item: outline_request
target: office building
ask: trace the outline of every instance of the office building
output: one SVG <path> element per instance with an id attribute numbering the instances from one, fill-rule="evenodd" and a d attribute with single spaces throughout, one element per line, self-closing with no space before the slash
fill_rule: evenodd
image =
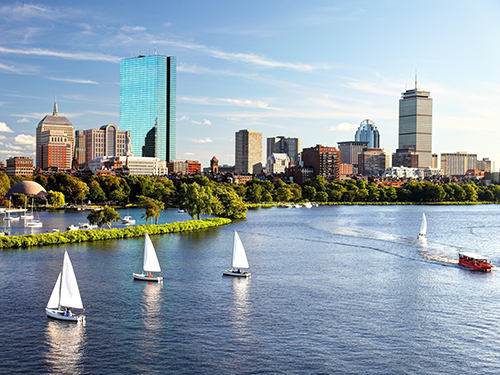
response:
<path id="1" fill-rule="evenodd" d="M 33 163 L 33 159 L 29 157 L 12 157 L 6 160 L 7 169 L 6 167 L 6 174 L 10 176 L 23 175 L 28 175 L 32 176 L 34 169 Z"/>
<path id="2" fill-rule="evenodd" d="M 392 154 L 392 167 L 396 167 L 418 168 L 418 161 L 419 155 L 415 152 L 414 148 L 409 148 L 407 149 L 397 149 L 396 152 Z"/>
<path id="3" fill-rule="evenodd" d="M 379 132 L 374 123 L 374 122 L 368 119 L 364 119 L 360 124 L 355 134 L 355 142 L 368 142 L 368 148 L 380 148 L 380 137 Z"/>
<path id="4" fill-rule="evenodd" d="M 341 157 L 340 152 L 336 147 L 326 147 L 321 145 L 317 145 L 314 147 L 303 149 L 301 156 L 302 163 L 304 167 L 312 167 L 314 171 L 314 176 L 321 175 L 329 182 L 341 179 L 340 178 L 340 161 Z"/>
<path id="5" fill-rule="evenodd" d="M 53 114 L 45 116 L 39 123 L 36 130 L 36 167 L 43 169 L 50 167 L 55 167 L 63 169 L 71 169 L 71 165 L 73 157 L 74 142 L 74 128 L 71 122 L 65 116 L 59 116 L 56 102 L 54 104 Z"/>
<path id="6" fill-rule="evenodd" d="M 165 161 L 161 161 L 159 158 L 141 157 L 117 156 L 99 156 L 87 162 L 90 170 L 96 175 L 104 171 L 112 171 L 118 169 L 125 174 L 134 175 L 163 176 L 168 175 L 168 169 Z"/>
<path id="7" fill-rule="evenodd" d="M 376 175 L 380 176 L 390 165 L 390 152 L 387 150 L 383 150 L 379 148 L 365 148 L 362 153 L 359 154 L 358 161 L 358 173 L 367 176 L 371 176 Z"/>
<path id="8" fill-rule="evenodd" d="M 131 137 L 132 151 L 135 156 L 154 157 L 164 161 L 174 160 L 176 151 L 176 58 L 171 56 L 155 55 L 149 56 L 141 56 L 121 60 L 120 65 L 120 130 L 125 131 L 130 131 Z"/>
<path id="9" fill-rule="evenodd" d="M 369 142 L 365 141 L 361 142 L 353 141 L 344 141 L 342 142 L 338 142 L 338 148 L 340 152 L 341 156 L 341 164 L 350 164 L 354 167 L 352 173 L 358 173 L 358 154 L 362 152 L 364 148 L 367 148 Z"/>
<path id="10" fill-rule="evenodd" d="M 134 156 L 130 150 L 131 146 L 131 131 L 119 131 L 115 124 L 102 125 L 99 129 L 89 129 L 85 130 L 85 160 L 88 161 L 92 160 L 100 156 Z"/>
<path id="11" fill-rule="evenodd" d="M 477 169 L 477 154 L 469 154 L 466 152 L 459 152 L 455 153 L 441 153 L 441 168 L 444 174 L 450 176 L 464 176 L 469 169 Z"/>
<path id="12" fill-rule="evenodd" d="M 170 173 L 188 175 L 199 173 L 201 173 L 201 164 L 199 161 L 185 160 L 172 160 L 167 163 L 168 169 Z"/>
<path id="13" fill-rule="evenodd" d="M 289 159 L 291 163 L 297 165 L 299 161 L 299 155 L 301 151 L 301 146 L 299 138 L 290 138 L 282 136 L 267 138 L 267 147 L 266 160 L 273 154 L 283 153 L 287 154 Z"/>
<path id="14" fill-rule="evenodd" d="M 77 169 L 81 169 L 85 168 L 86 160 L 86 146 L 85 141 L 86 143 L 85 134 L 85 130 L 76 130 L 75 133 L 75 142 L 74 159 L 77 166 Z"/>
<path id="15" fill-rule="evenodd" d="M 262 133 L 246 129 L 236 132 L 235 137 L 235 174 L 259 174 L 262 169 Z"/>
<path id="16" fill-rule="evenodd" d="M 418 167 L 422 169 L 432 166 L 432 98 L 430 98 L 430 92 L 419 90 L 415 88 L 402 93 L 402 97 L 399 102 L 399 140 L 398 149 L 406 149 L 413 148 L 418 155 Z"/>
<path id="17" fill-rule="evenodd" d="M 480 171 L 485 171 L 494 172 L 495 166 L 495 162 L 491 160 L 488 158 L 483 158 L 482 160 L 478 160 L 477 163 L 477 169 Z"/>

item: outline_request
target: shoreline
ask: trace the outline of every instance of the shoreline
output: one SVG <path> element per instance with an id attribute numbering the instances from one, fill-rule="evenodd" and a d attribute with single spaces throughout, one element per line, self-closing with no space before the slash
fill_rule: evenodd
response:
<path id="1" fill-rule="evenodd" d="M 43 246 L 62 245 L 74 243 L 121 239 L 137 237 L 141 237 L 145 235 L 146 231 L 151 235 L 187 232 L 230 224 L 232 220 L 225 218 L 208 218 L 201 220 L 194 220 L 156 225 L 147 225 L 131 226 L 126 228 L 114 229 L 106 229 L 84 230 L 70 231 L 62 233 L 45 233 L 14 236 L 0 236 L 0 251 L 24 248 L 31 248 Z"/>

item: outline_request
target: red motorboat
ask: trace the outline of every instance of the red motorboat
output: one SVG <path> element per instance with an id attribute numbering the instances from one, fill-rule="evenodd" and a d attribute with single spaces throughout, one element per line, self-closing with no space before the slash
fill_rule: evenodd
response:
<path id="1" fill-rule="evenodd" d="M 459 265 L 475 270 L 487 272 L 491 271 L 491 262 L 485 257 L 481 255 L 473 253 L 467 252 L 460 252 L 459 255 Z"/>

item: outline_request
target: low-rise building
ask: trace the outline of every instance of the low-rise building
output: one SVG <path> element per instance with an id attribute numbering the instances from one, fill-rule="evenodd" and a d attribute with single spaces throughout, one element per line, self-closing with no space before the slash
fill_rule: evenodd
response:
<path id="1" fill-rule="evenodd" d="M 390 165 L 390 151 L 377 148 L 365 148 L 358 156 L 358 173 L 366 176 L 381 175 Z"/>
<path id="2" fill-rule="evenodd" d="M 21 175 L 33 175 L 34 169 L 33 163 L 33 159 L 29 157 L 12 157 L 6 160 L 7 167 L 6 170 L 6 174 L 10 176 Z"/>
<path id="3" fill-rule="evenodd" d="M 286 168 L 290 165 L 290 159 L 286 153 L 273 153 L 268 157 L 266 165 L 266 173 L 271 174 L 278 174 L 285 173 Z"/>
<path id="4" fill-rule="evenodd" d="M 161 161 L 159 158 L 145 157 L 110 156 L 100 156 L 93 159 L 88 162 L 89 168 L 93 174 L 98 174 L 99 171 L 106 170 L 110 170 L 110 168 L 116 169 L 118 167 L 124 170 L 127 170 L 130 175 L 140 175 L 159 176 L 168 175 L 168 169 L 165 161 Z"/>
<path id="5" fill-rule="evenodd" d="M 199 161 L 185 160 L 176 160 L 172 160 L 167 163 L 170 173 L 178 174 L 179 173 L 185 175 L 192 174 L 201 173 L 201 164 Z"/>

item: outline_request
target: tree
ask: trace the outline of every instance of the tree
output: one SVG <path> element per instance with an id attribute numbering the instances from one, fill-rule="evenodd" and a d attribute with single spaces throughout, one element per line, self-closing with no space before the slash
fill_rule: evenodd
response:
<path id="1" fill-rule="evenodd" d="M 47 194 L 47 203 L 52 206 L 55 207 L 61 207 L 65 205 L 65 198 L 63 193 L 56 191 L 49 190 Z"/>
<path id="2" fill-rule="evenodd" d="M 40 174 L 35 177 L 34 181 L 41 185 L 42 187 L 46 188 L 48 181 L 46 177 Z"/>
<path id="3" fill-rule="evenodd" d="M 236 193 L 231 187 L 223 186 L 218 186 L 214 191 L 214 192 L 220 203 L 220 204 L 216 206 L 216 214 L 219 216 L 234 219 L 246 218 L 246 214 L 247 208 L 242 199 Z"/>
<path id="4" fill-rule="evenodd" d="M 91 201 L 96 202 L 103 202 L 106 200 L 106 196 L 104 192 L 97 181 L 96 182 L 95 180 L 90 182 L 89 187 L 89 192 L 88 197 Z"/>
<path id="5" fill-rule="evenodd" d="M 111 228 L 112 222 L 117 222 L 121 220 L 121 218 L 118 213 L 114 208 L 108 206 L 104 206 L 104 208 L 100 209 L 93 209 L 87 217 L 91 225 L 97 224 L 99 228 L 106 224 L 110 230 Z"/>
<path id="6" fill-rule="evenodd" d="M 145 213 L 141 217 L 146 219 L 149 224 L 150 219 L 155 219 L 155 223 L 158 224 L 159 217 L 162 211 L 163 212 L 165 208 L 165 204 L 161 201 L 155 200 L 155 199 L 143 196 L 139 196 L 139 205 L 145 209 Z"/>
<path id="7" fill-rule="evenodd" d="M 468 201 L 477 201 L 478 195 L 474 184 L 472 183 L 473 186 L 472 187 L 470 183 L 463 186 L 463 189 L 465 193 L 465 199 Z"/>
<path id="8" fill-rule="evenodd" d="M 277 201 L 282 202 L 287 202 L 293 199 L 294 195 L 290 189 L 285 185 L 275 190 L 275 196 Z"/>
<path id="9" fill-rule="evenodd" d="M 250 202 L 260 202 L 262 199 L 263 188 L 258 184 L 252 184 L 251 186 L 247 188 L 246 196 L 246 200 Z"/>
<path id="10" fill-rule="evenodd" d="M 1 172 L 0 173 L 0 196 L 2 197 L 7 193 L 11 186 L 9 177 L 5 174 Z"/>
<path id="11" fill-rule="evenodd" d="M 213 195 L 210 187 L 201 186 L 196 183 L 189 184 L 182 183 L 180 187 L 178 199 L 180 208 L 185 209 L 194 220 L 195 216 L 199 220 L 201 214 L 213 214 L 217 210 L 220 203 L 218 199 Z"/>
<path id="12" fill-rule="evenodd" d="M 312 201 L 314 198 L 316 193 L 316 189 L 312 186 L 305 186 L 302 191 L 302 195 L 305 200 Z"/>
<path id="13" fill-rule="evenodd" d="M 327 202 L 328 200 L 328 196 L 327 192 L 323 191 L 320 191 L 316 193 L 315 200 L 319 202 Z"/>

